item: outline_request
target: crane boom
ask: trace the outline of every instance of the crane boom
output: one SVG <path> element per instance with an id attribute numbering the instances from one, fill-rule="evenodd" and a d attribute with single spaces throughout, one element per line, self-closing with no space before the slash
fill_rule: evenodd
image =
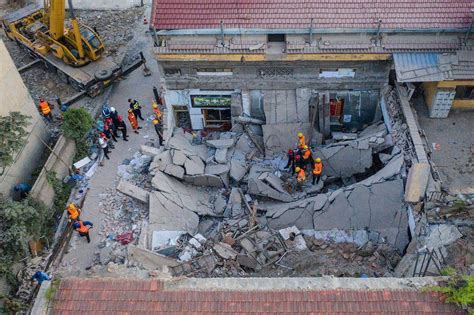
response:
<path id="1" fill-rule="evenodd" d="M 49 10 L 49 28 L 51 36 L 54 40 L 58 40 L 64 36 L 64 32 L 65 10 L 65 0 L 51 0 L 48 7 L 45 1 L 45 9 Z"/>

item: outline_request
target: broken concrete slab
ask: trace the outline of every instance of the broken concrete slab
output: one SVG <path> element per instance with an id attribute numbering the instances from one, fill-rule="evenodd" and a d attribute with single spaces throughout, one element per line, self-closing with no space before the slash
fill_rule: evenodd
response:
<path id="1" fill-rule="evenodd" d="M 271 186 L 271 187 L 280 192 L 283 194 L 288 194 L 288 192 L 283 188 L 282 183 L 282 182 L 279 177 L 278 177 L 272 173 L 268 172 L 261 174 L 258 178 L 258 179 L 263 181 Z"/>
<path id="2" fill-rule="evenodd" d="M 184 168 L 180 166 L 172 164 L 169 164 L 165 166 L 165 167 L 162 171 L 167 174 L 177 178 L 182 179 L 184 175 Z"/>
<path id="3" fill-rule="evenodd" d="M 334 132 L 331 132 L 332 139 L 337 140 L 354 140 L 358 138 L 358 137 L 357 133 L 352 133 L 338 132 L 332 131 Z"/>
<path id="4" fill-rule="evenodd" d="M 242 198 L 240 192 L 238 188 L 233 187 L 230 194 L 227 206 L 228 210 L 233 218 L 240 217 L 244 212 L 242 206 Z"/>
<path id="5" fill-rule="evenodd" d="M 279 233 L 286 242 L 286 243 L 289 248 L 293 248 L 300 251 L 303 250 L 307 249 L 307 246 L 305 241 L 302 235 L 300 230 L 295 226 L 291 226 L 285 229 L 281 229 L 280 228 Z"/>
<path id="6" fill-rule="evenodd" d="M 225 243 L 221 242 L 217 243 L 213 246 L 213 249 L 217 255 L 223 259 L 228 260 L 230 259 L 235 260 L 238 254 L 231 246 Z"/>
<path id="7" fill-rule="evenodd" d="M 430 225 L 430 232 L 428 236 L 425 240 L 424 243 L 429 249 L 433 249 L 448 245 L 452 243 L 463 236 L 459 231 L 457 227 L 453 225 L 445 224 L 441 224 L 437 225 Z"/>
<path id="8" fill-rule="evenodd" d="M 392 156 L 392 155 L 389 154 L 379 153 L 378 156 L 381 162 L 385 165 L 391 160 Z"/>
<path id="9" fill-rule="evenodd" d="M 315 196 L 313 200 L 314 200 L 313 209 L 314 211 L 318 211 L 322 209 L 326 204 L 328 202 L 328 198 L 326 194 L 317 194 L 319 195 Z"/>
<path id="10" fill-rule="evenodd" d="M 162 153 L 164 148 L 163 146 L 159 146 L 161 147 L 159 148 L 143 145 L 140 146 L 140 151 L 144 154 L 154 157 Z"/>
<path id="11" fill-rule="evenodd" d="M 177 241 L 182 235 L 188 233 L 185 231 L 153 231 L 152 236 L 151 247 L 152 251 L 156 251 L 163 248 L 167 248 L 168 247 L 177 245 Z"/>
<path id="12" fill-rule="evenodd" d="M 152 162 L 150 165 L 150 170 L 153 170 L 158 169 L 162 171 L 166 168 L 167 165 L 172 164 L 172 157 L 170 151 L 167 150 L 159 154 L 154 157 Z"/>
<path id="13" fill-rule="evenodd" d="M 219 149 L 227 149 L 235 145 L 235 140 L 234 138 L 230 138 L 228 139 L 209 140 L 205 141 L 207 145 L 214 148 Z"/>
<path id="14" fill-rule="evenodd" d="M 196 233 L 199 222 L 199 218 L 197 214 L 189 210 L 183 208 L 171 202 L 160 192 L 150 193 L 149 212 L 149 225 L 148 227 L 150 232 L 157 231 L 185 231 L 193 235 Z"/>
<path id="15" fill-rule="evenodd" d="M 153 252 L 143 248 L 140 248 L 134 245 L 127 245 L 127 253 L 128 261 L 143 268 L 147 270 L 153 270 L 162 269 L 163 267 L 176 266 L 179 264 L 176 260 Z"/>
<path id="16" fill-rule="evenodd" d="M 248 193 L 255 195 L 269 198 L 285 202 L 289 202 L 293 200 L 290 194 L 286 193 L 282 193 L 263 181 L 256 178 L 249 178 L 248 183 Z"/>
<path id="17" fill-rule="evenodd" d="M 217 215 L 222 215 L 224 212 L 227 202 L 223 196 L 219 194 L 216 198 L 214 202 L 214 213 Z"/>
<path id="18" fill-rule="evenodd" d="M 350 145 L 342 146 L 338 146 L 325 148 L 315 148 L 313 156 L 322 158 L 324 168 L 323 173 L 328 176 L 341 177 L 349 177 L 356 174 L 363 173 L 369 169 L 372 165 L 372 149 L 360 149 Z"/>
<path id="19" fill-rule="evenodd" d="M 336 228 L 336 229 L 347 230 L 351 228 L 350 218 L 352 214 L 352 209 L 345 196 L 345 194 L 341 193 L 335 197 L 334 201 L 321 211 L 314 214 L 314 230 L 326 230 Z"/>
<path id="20" fill-rule="evenodd" d="M 430 174 L 430 165 L 427 163 L 414 163 L 410 169 L 408 175 L 404 197 L 406 202 L 416 203 L 424 199 L 425 194 Z"/>
<path id="21" fill-rule="evenodd" d="M 167 175 L 162 172 L 158 171 L 152 179 L 152 186 L 156 189 L 162 192 L 163 195 L 166 199 L 180 207 L 195 212 L 200 215 L 215 215 L 209 199 L 209 195 L 204 193 L 203 190 L 197 187 L 187 186 L 181 182 Z M 186 181 L 186 176 L 184 176 Z"/>
<path id="22" fill-rule="evenodd" d="M 224 187 L 224 183 L 220 177 L 216 175 L 203 174 L 201 175 L 196 175 L 192 176 L 186 175 L 183 178 L 185 182 L 192 184 L 196 186 L 204 186 L 222 188 Z"/>
<path id="23" fill-rule="evenodd" d="M 404 162 L 403 156 L 400 154 L 393 157 L 387 165 L 385 166 L 375 174 L 364 180 L 359 182 L 358 184 L 362 184 L 367 186 L 371 186 L 372 184 L 381 182 L 389 179 L 393 177 L 397 177 L 399 175 Z"/>
<path id="24" fill-rule="evenodd" d="M 139 200 L 145 203 L 148 203 L 149 199 L 149 192 L 123 179 L 121 179 L 117 187 L 117 190 L 125 194 L 126 195 Z"/>
<path id="25" fill-rule="evenodd" d="M 214 175 L 219 175 L 227 173 L 230 171 L 230 164 L 228 163 L 226 164 L 207 164 L 205 170 L 205 174 Z"/>
<path id="26" fill-rule="evenodd" d="M 366 229 L 372 231 L 379 232 L 381 236 L 386 238 L 390 244 L 395 246 L 401 250 L 405 247 L 408 242 L 408 222 L 406 210 L 403 204 L 403 181 L 399 179 L 376 183 L 368 187 L 359 183 L 341 190 L 336 194 L 332 193 L 327 204 L 318 212 L 314 212 L 314 230 L 323 231 L 332 229 L 345 230 L 353 229 L 358 230 Z"/>
<path id="27" fill-rule="evenodd" d="M 232 179 L 237 182 L 241 181 L 247 172 L 248 168 L 247 164 L 243 161 L 232 159 L 230 163 L 230 172 L 229 174 Z"/>
<path id="28" fill-rule="evenodd" d="M 187 158 L 185 154 L 178 150 L 171 150 L 172 161 L 174 165 L 184 166 L 185 163 Z"/>
<path id="29" fill-rule="evenodd" d="M 227 153 L 228 149 L 226 148 L 219 148 L 221 149 L 217 149 L 215 153 L 214 158 L 217 163 L 226 163 L 227 161 Z"/>
<path id="30" fill-rule="evenodd" d="M 185 169 L 187 175 L 199 175 L 204 173 L 205 167 L 205 166 L 203 162 L 200 157 L 196 156 L 189 156 L 191 157 L 187 158 L 184 164 Z"/>

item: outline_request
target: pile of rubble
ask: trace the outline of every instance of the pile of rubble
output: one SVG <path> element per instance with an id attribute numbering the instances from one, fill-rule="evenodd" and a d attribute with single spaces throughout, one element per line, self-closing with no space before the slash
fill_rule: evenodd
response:
<path id="1" fill-rule="evenodd" d="M 144 7 L 138 7 L 125 10 L 98 10 L 77 10 L 78 21 L 90 27 L 96 29 L 103 41 L 106 48 L 105 54 L 113 58 L 117 58 L 123 52 L 119 50 L 134 38 L 134 30 L 133 25 L 139 20 L 143 19 L 144 13 Z M 116 62 L 120 62 L 122 60 L 115 60 Z"/>
<path id="2" fill-rule="evenodd" d="M 142 155 L 135 155 L 133 164 L 119 166 L 119 172 L 123 179 L 119 185 L 119 191 L 149 204 L 149 215 L 147 228 L 141 232 L 139 244 L 149 257 L 156 258 L 168 265 L 174 275 L 231 276 L 266 272 L 266 267 L 277 266 L 282 261 L 311 255 L 312 244 L 320 242 L 329 244 L 325 249 L 353 247 L 359 251 L 366 246 L 383 247 L 393 255 L 402 252 L 408 241 L 406 210 L 403 199 L 404 160 L 399 148 L 393 145 L 383 123 L 376 123 L 350 140 L 346 139 L 315 149 L 315 155 L 321 156 L 327 167 L 327 175 L 315 186 L 308 181 L 298 193 L 294 188 L 295 178 L 285 171 L 286 159 L 283 155 L 264 158 L 253 133 L 244 128 L 234 128 L 232 132 L 210 133 L 204 139 L 176 128 L 166 147 L 156 148 L 142 145 Z M 393 260 L 373 258 L 361 259 L 350 251 L 347 260 L 354 265 L 352 275 L 362 270 L 369 275 L 382 275 L 393 270 Z M 131 182 L 135 162 L 140 167 L 150 160 L 147 156 L 153 156 L 150 166 L 151 187 L 139 187 Z M 354 176 L 359 180 L 341 181 L 339 187 L 322 188 L 328 182 Z M 372 158 L 377 154 L 381 169 L 374 167 Z M 278 269 L 294 270 L 284 264 Z M 366 269 L 368 263 L 372 268 Z"/>

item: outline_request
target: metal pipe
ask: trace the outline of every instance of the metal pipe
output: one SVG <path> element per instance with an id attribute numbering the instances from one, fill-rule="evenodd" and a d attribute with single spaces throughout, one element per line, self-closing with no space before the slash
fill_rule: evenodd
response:
<path id="1" fill-rule="evenodd" d="M 474 20 L 471 20 L 470 26 L 466 33 L 463 41 L 463 45 L 466 46 L 467 46 L 467 42 L 470 34 L 471 33 L 474 21 Z"/>
<path id="2" fill-rule="evenodd" d="M 380 33 L 382 21 L 380 18 L 378 21 L 378 24 L 376 36 L 376 42 L 379 43 L 380 43 Z"/>
<path id="3" fill-rule="evenodd" d="M 228 28 L 223 32 L 228 35 L 255 35 L 278 34 L 308 34 L 308 28 L 300 29 L 250 29 Z M 380 33 L 466 33 L 470 28 L 456 28 L 444 29 L 438 28 L 416 29 L 401 28 L 393 29 L 384 29 L 380 28 Z M 173 35 L 177 36 L 184 35 L 221 35 L 221 29 L 180 29 L 178 30 L 161 30 L 157 31 L 157 35 Z M 336 29 L 338 28 L 329 28 L 325 29 L 313 29 L 313 34 L 332 34 L 369 33 L 373 34 L 376 29 L 372 28 Z"/>
<path id="4" fill-rule="evenodd" d="M 225 42 L 224 33 L 224 23 L 221 19 L 220 24 L 221 39 L 221 43 L 223 46 Z"/>
<path id="5" fill-rule="evenodd" d="M 310 47 L 313 41 L 313 26 L 314 18 L 311 18 L 310 26 L 309 35 L 309 41 Z"/>

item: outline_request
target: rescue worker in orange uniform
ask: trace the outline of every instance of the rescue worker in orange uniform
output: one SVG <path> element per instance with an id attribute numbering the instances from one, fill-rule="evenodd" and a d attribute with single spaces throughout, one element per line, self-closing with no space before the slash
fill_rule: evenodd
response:
<path id="1" fill-rule="evenodd" d="M 88 243 L 90 243 L 89 229 L 93 227 L 93 223 L 88 221 L 86 221 L 78 220 L 73 223 L 73 228 L 78 232 L 81 237 L 86 237 Z"/>
<path id="2" fill-rule="evenodd" d="M 71 220 L 75 221 L 79 220 L 80 215 L 81 213 L 81 211 L 78 206 L 74 203 L 70 203 L 67 208 L 66 210 L 68 211 L 69 217 Z"/>
<path id="3" fill-rule="evenodd" d="M 132 127 L 132 128 L 137 135 L 138 133 L 138 129 L 140 129 L 137 119 L 132 109 L 129 109 L 128 112 L 128 119 Z"/>
<path id="4" fill-rule="evenodd" d="M 323 166 L 321 159 L 318 156 L 315 160 L 315 164 L 314 162 L 312 173 L 313 173 L 312 182 L 313 186 L 315 183 L 317 178 L 317 183 L 319 183 L 320 178 L 322 174 Z"/>
<path id="5" fill-rule="evenodd" d="M 313 164 L 312 154 L 307 145 L 304 145 L 303 150 L 302 148 L 301 153 L 302 163 L 301 161 L 302 168 L 306 169 L 309 166 Z"/>
<path id="6" fill-rule="evenodd" d="M 40 103 L 39 106 L 39 110 L 48 122 L 52 122 L 52 117 L 51 110 L 50 106 L 48 102 L 43 99 L 45 98 L 41 98 L 39 99 Z"/>
<path id="7" fill-rule="evenodd" d="M 302 186 L 304 183 L 306 179 L 305 169 L 298 167 L 295 168 L 296 173 L 297 189 L 298 190 L 302 191 Z"/>
<path id="8" fill-rule="evenodd" d="M 298 141 L 297 148 L 300 150 L 302 150 L 306 144 L 305 139 L 305 135 L 304 137 L 303 133 L 299 132 L 297 135 L 298 137 Z"/>

